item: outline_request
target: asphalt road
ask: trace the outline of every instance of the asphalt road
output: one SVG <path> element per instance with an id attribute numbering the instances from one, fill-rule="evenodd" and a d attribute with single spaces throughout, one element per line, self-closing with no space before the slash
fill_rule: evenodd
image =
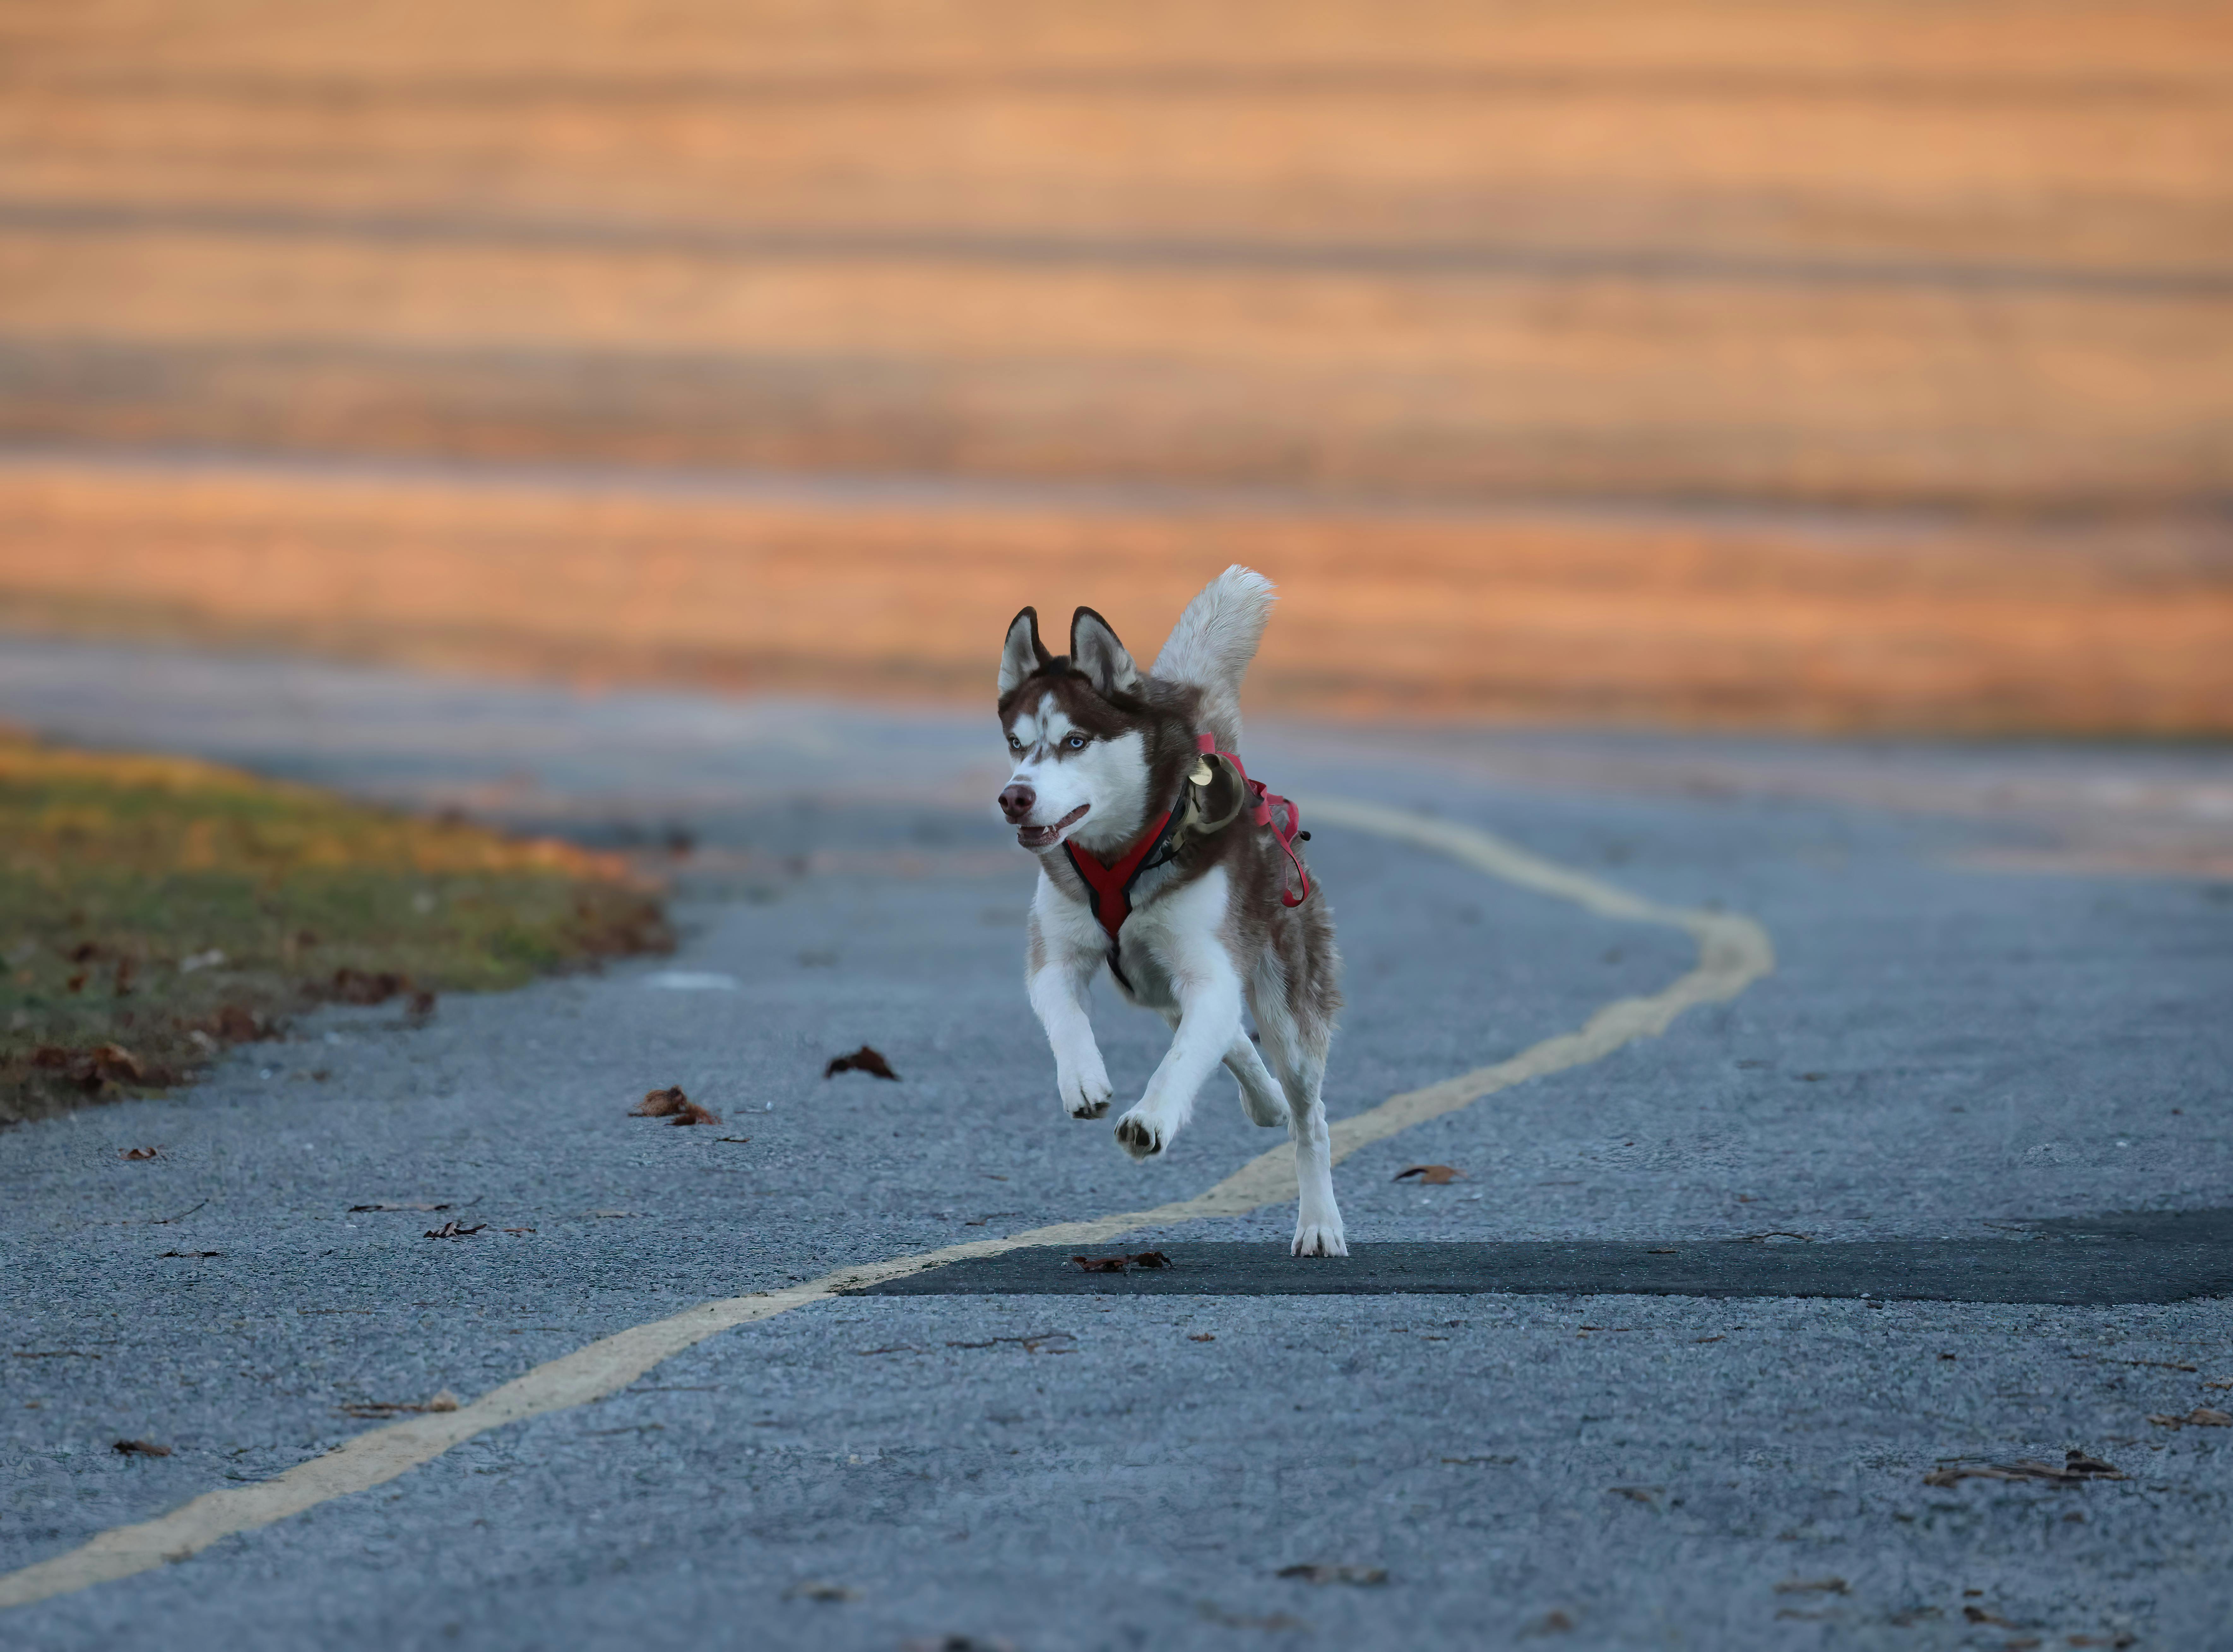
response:
<path id="1" fill-rule="evenodd" d="M 2233 883 L 2205 876 L 2083 875 L 2082 833 L 2050 810 L 1937 806 L 1962 767 L 2047 777 L 2071 796 L 2138 763 L 2188 813 L 2224 788 L 2221 752 L 1847 751 L 1624 737 L 1436 736 L 1273 728 L 1250 739 L 1251 768 L 1305 799 L 1340 795 L 1478 828 L 1656 902 L 1750 915 L 1774 941 L 1775 972 L 1669 1028 L 1361 1148 L 1337 1173 L 1359 1261 L 1455 1241 L 1482 1289 L 1286 1294 L 1262 1246 L 1286 1236 L 1288 1210 L 1136 1228 L 1103 1250 L 1164 1249 L 1180 1265 L 1144 1289 L 824 1296 L 701 1340 L 605 1397 L 476 1433 L 409 1472 L 162 1564 L 0 1614 L 0 1643 L 42 1648 L 489 1647 L 1149 1648 L 2233 1646 L 2233 1428 L 2150 1423 L 2233 1402 L 2233 1311 L 2182 1289 L 2097 1287 L 2087 1302 L 1995 1301 L 1994 1278 L 2075 1244 L 2155 1244 L 2166 1226 L 2094 1217 L 2233 1208 Z M 0 1136 L 6 1312 L 0 1568 L 34 1566 L 212 1490 L 257 1486 L 383 1425 L 368 1408 L 484 1395 L 630 1326 L 938 1247 L 1192 1198 L 1270 1146 L 1217 1083 L 1170 1154 L 1136 1167 L 1099 1125 L 1063 1120 L 1019 977 L 1029 867 L 979 804 L 999 755 L 971 719 L 514 688 L 15 641 L 0 648 L 0 717 L 77 738 L 162 745 L 628 843 L 685 825 L 680 956 L 487 998 L 452 998 L 419 1031 L 380 1011 L 329 1010 L 172 1098 L 94 1109 Z M 1338 915 L 1351 998 L 1328 1085 L 1337 1119 L 1573 1032 L 1614 1000 L 1658 994 L 1698 961 L 1680 929 L 1611 919 L 1419 848 L 1327 826 L 1312 849 Z M 1952 1300 L 1849 1295 L 1621 1294 L 1622 1250 L 1735 1252 L 1772 1266 L 1848 1246 L 1922 1259 Z M 1586 1253 L 1599 1272 L 1543 1293 L 1486 1288 L 1523 1244 Z M 1102 998 L 1101 1034 L 1121 1089 L 1145 1079 L 1161 1026 Z M 2075 1450 L 2115 1464 L 2119 1479 L 1924 1479 L 1946 1464 L 2060 1464 Z M 724 1115 L 718 1130 L 627 1117 L 644 1089 L 676 1082 Z M 2223 1277 L 2220 1219 L 2179 1223 L 2197 1291 Z M 1219 1256 L 1265 1291 L 1185 1292 L 1183 1272 Z M 889 1055 L 899 1083 L 822 1070 L 863 1041 Z M 1436 1187 L 1394 1179 L 1418 1162 L 1462 1172 Z M 487 1226 L 464 1240 L 420 1237 L 449 1219 Z"/>

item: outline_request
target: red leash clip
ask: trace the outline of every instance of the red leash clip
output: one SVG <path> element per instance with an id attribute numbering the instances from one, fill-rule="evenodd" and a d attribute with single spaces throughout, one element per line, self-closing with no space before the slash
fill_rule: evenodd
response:
<path id="1" fill-rule="evenodd" d="M 1213 733 L 1204 732 L 1197 736 L 1197 748 L 1203 755 L 1219 758 L 1231 764 L 1254 801 L 1249 817 L 1255 824 L 1269 826 L 1294 868 L 1301 886 L 1301 894 L 1291 894 L 1283 882 L 1280 895 L 1283 907 L 1297 907 L 1308 899 L 1312 888 L 1306 870 L 1292 846 L 1299 829 L 1299 809 L 1292 800 L 1268 792 L 1266 783 L 1250 778 L 1237 755 L 1218 751 Z M 1274 811 L 1285 810 L 1286 821 L 1283 827 Z"/>

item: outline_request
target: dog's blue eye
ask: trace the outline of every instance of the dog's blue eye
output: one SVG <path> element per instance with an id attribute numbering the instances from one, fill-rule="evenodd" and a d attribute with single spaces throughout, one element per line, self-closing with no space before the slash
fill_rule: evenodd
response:
<path id="1" fill-rule="evenodd" d="M 1012 750 L 1019 751 L 1023 748 L 1019 738 L 1012 733 L 1008 738 L 1008 743 Z"/>
<path id="2" fill-rule="evenodd" d="M 1065 742 L 1071 750 L 1083 750 L 1088 743 L 1086 737 L 1072 734 Z"/>

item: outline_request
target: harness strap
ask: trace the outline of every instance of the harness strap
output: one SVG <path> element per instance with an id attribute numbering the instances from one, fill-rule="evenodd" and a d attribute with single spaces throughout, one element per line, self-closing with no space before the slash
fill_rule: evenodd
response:
<path id="1" fill-rule="evenodd" d="M 1312 891 L 1307 872 L 1292 845 L 1299 829 L 1299 809 L 1292 800 L 1268 792 L 1266 783 L 1250 778 L 1237 755 L 1217 751 L 1214 734 L 1204 732 L 1197 735 L 1197 747 L 1202 753 L 1230 764 L 1241 780 L 1247 795 L 1254 801 L 1249 817 L 1254 824 L 1269 826 L 1294 868 L 1301 887 L 1299 894 L 1290 894 L 1283 881 L 1280 897 L 1283 907 L 1292 908 L 1304 903 Z M 1284 824 L 1278 817 L 1277 810 L 1285 812 Z"/>
<path id="2" fill-rule="evenodd" d="M 1115 863 L 1104 863 L 1090 852 L 1082 852 L 1067 840 L 1062 845 L 1072 865 L 1089 888 L 1093 914 L 1112 940 L 1112 954 L 1119 930 L 1130 912 L 1130 891 L 1137 880 L 1149 868 L 1150 854 L 1174 835 L 1173 827 L 1179 811 L 1169 810 Z"/>
<path id="3" fill-rule="evenodd" d="M 1061 847 L 1087 888 L 1094 917 L 1110 938 L 1110 966 L 1121 982 L 1124 979 L 1117 963 L 1119 932 L 1131 911 L 1130 892 L 1143 875 L 1170 860 L 1177 853 L 1178 841 L 1191 816 L 1191 805 L 1168 810 L 1116 862 L 1107 862 L 1065 841 Z M 1281 903 L 1289 909 L 1301 905 L 1312 892 L 1308 873 L 1292 846 L 1299 828 L 1299 810 L 1291 800 L 1268 792 L 1265 783 L 1249 778 L 1237 755 L 1217 751 L 1214 733 L 1199 733 L 1196 747 L 1204 755 L 1230 764 L 1241 783 L 1243 803 L 1253 824 L 1269 826 L 1293 867 L 1301 887 L 1299 894 L 1290 894 L 1282 879 Z M 1229 816 L 1209 829 L 1221 829 L 1233 817 Z"/>

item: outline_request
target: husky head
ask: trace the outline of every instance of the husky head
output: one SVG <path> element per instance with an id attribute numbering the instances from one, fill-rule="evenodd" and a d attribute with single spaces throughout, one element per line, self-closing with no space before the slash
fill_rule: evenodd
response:
<path id="1" fill-rule="evenodd" d="M 1109 624 L 1093 609 L 1080 607 L 1073 617 L 1069 654 L 1051 656 L 1040 641 L 1035 608 L 1025 608 L 1007 628 L 999 675 L 999 711 L 1014 769 L 998 801 L 1002 814 L 1025 848 L 1045 851 L 1068 839 L 1106 860 L 1119 855 L 1177 795 L 1182 775 L 1195 754 L 1192 728 L 1198 693 L 1143 675 Z"/>

